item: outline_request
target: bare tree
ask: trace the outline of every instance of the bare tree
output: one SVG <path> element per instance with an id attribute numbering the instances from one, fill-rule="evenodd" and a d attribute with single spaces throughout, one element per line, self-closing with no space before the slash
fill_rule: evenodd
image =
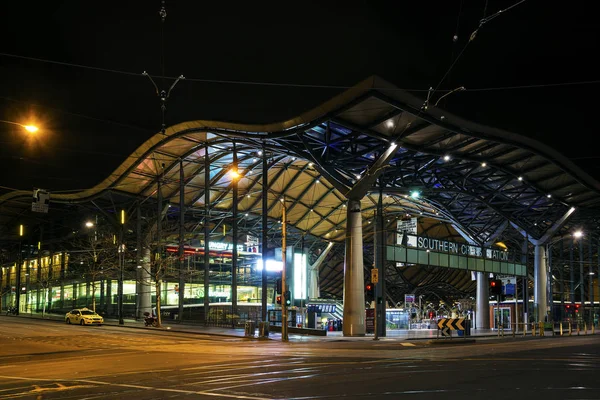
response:
<path id="1" fill-rule="evenodd" d="M 73 243 L 75 250 L 72 251 L 70 257 L 75 264 L 76 268 L 91 286 L 92 308 L 96 312 L 96 294 L 99 284 L 104 277 L 111 276 L 118 271 L 118 245 L 114 235 L 109 231 L 100 231 L 96 230 L 91 234 L 78 237 Z"/>

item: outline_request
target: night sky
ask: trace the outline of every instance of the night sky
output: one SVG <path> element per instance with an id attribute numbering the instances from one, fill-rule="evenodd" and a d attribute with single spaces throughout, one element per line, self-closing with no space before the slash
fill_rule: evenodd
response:
<path id="1" fill-rule="evenodd" d="M 369 76 L 377 75 L 424 98 L 430 86 L 438 89 L 433 98 L 462 85 L 468 90 L 447 96 L 439 105 L 461 117 L 535 138 L 559 150 L 593 176 L 600 179 L 598 149 L 595 145 L 600 63 L 597 44 L 600 29 L 592 2 L 491 1 L 459 0 L 434 2 L 377 1 L 351 2 L 247 2 L 165 1 L 166 19 L 160 22 L 161 0 L 117 2 L 83 1 L 24 1 L 3 3 L 0 50 L 0 119 L 25 123 L 33 120 L 44 129 L 35 139 L 28 138 L 18 127 L 0 122 L 0 190 L 41 188 L 55 192 L 91 188 L 105 178 L 138 146 L 161 129 L 160 101 L 150 80 L 142 72 L 152 74 L 159 89 L 168 89 L 179 74 L 187 77 L 172 90 L 165 117 L 167 125 L 198 119 L 252 123 L 281 121 L 306 111 Z M 482 24 L 472 42 L 468 38 L 484 18 L 493 17 Z"/>

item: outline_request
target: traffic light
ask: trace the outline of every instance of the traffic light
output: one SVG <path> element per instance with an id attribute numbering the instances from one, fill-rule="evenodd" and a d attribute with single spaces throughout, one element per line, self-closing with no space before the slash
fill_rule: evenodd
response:
<path id="1" fill-rule="evenodd" d="M 281 305 L 282 303 L 282 297 L 281 295 L 277 295 L 276 298 L 276 300 L 277 304 Z"/>
<path id="2" fill-rule="evenodd" d="M 575 304 L 575 313 L 578 313 L 579 312 L 580 304 Z"/>
<path id="3" fill-rule="evenodd" d="M 291 304 L 291 294 L 289 290 L 288 290 L 284 293 L 284 297 L 286 306 L 290 306 Z"/>
<path id="4" fill-rule="evenodd" d="M 277 294 L 281 294 L 282 292 L 282 279 L 277 279 L 276 282 L 276 292 Z"/>
<path id="5" fill-rule="evenodd" d="M 502 281 L 498 279 L 491 279 L 489 283 L 489 294 L 492 295 L 501 295 L 502 293 Z"/>
<path id="6" fill-rule="evenodd" d="M 433 319 L 434 314 L 433 311 L 429 311 L 429 319 Z"/>
<path id="7" fill-rule="evenodd" d="M 368 302 L 370 302 L 374 300 L 374 289 L 375 285 L 372 283 L 370 282 L 365 285 L 365 300 Z"/>

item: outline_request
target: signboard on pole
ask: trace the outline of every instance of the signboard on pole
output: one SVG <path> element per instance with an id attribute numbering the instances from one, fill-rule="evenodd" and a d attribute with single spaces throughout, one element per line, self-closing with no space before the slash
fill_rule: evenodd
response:
<path id="1" fill-rule="evenodd" d="M 415 303 L 415 298 L 416 298 L 415 294 L 405 294 L 405 304 L 411 303 Z"/>
<path id="2" fill-rule="evenodd" d="M 33 189 L 32 212 L 48 213 L 49 207 L 49 200 L 50 196 L 49 192 L 43 189 Z"/>
<path id="3" fill-rule="evenodd" d="M 379 281 L 378 276 L 379 278 L 378 270 L 377 268 L 373 268 L 371 271 L 371 282 L 376 284 Z"/>

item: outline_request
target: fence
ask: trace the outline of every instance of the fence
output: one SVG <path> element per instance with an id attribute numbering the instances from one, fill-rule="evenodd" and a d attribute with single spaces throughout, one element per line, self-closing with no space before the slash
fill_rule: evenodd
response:
<path id="1" fill-rule="evenodd" d="M 511 333 L 512 337 L 521 336 L 527 336 L 528 332 L 532 336 L 544 336 L 548 335 L 553 336 L 563 336 L 580 335 L 595 334 L 595 325 L 586 321 L 553 321 L 551 322 L 539 322 L 511 324 Z M 500 324 L 498 331 L 498 336 L 505 336 L 505 331 Z"/>

